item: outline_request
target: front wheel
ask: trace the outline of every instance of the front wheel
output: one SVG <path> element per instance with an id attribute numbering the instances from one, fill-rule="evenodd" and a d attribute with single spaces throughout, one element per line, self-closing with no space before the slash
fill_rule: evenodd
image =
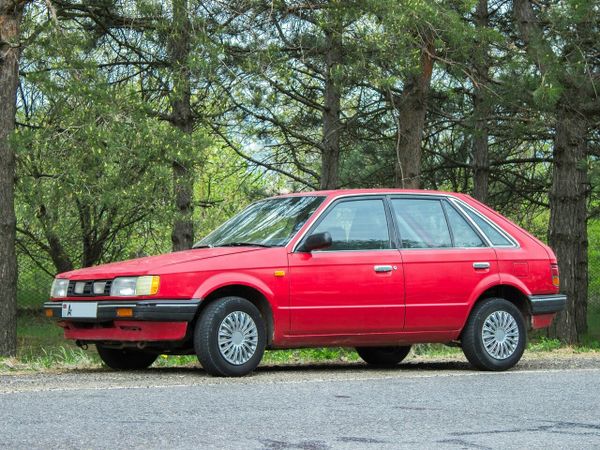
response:
<path id="1" fill-rule="evenodd" d="M 158 355 L 154 353 L 150 353 L 136 349 L 117 349 L 104 346 L 101 344 L 97 344 L 96 346 L 99 355 L 103 362 L 109 367 L 115 370 L 140 370 L 148 368 L 157 359 Z"/>
<path id="2" fill-rule="evenodd" d="M 462 334 L 462 349 L 469 362 L 474 366 L 482 370 L 501 371 L 509 369 L 518 363 L 524 351 L 526 343 L 526 332 L 525 322 L 520 311 L 513 303 L 501 298 L 491 298 L 476 304 L 471 313 Z"/>
<path id="3" fill-rule="evenodd" d="M 231 296 L 218 299 L 206 306 L 197 322 L 194 335 L 194 347 L 198 358 L 202 366 L 209 374 L 219 376 L 243 376 L 253 371 L 261 361 L 266 345 L 266 329 L 265 322 L 256 306 L 244 298 Z"/>
<path id="4" fill-rule="evenodd" d="M 400 363 L 408 354 L 412 346 L 379 347 L 356 347 L 356 350 L 359 356 L 368 364 L 381 367 L 392 367 Z"/>

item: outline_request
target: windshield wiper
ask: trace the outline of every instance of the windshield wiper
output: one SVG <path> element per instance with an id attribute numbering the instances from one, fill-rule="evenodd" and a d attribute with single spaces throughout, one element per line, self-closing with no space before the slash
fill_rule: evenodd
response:
<path id="1" fill-rule="evenodd" d="M 247 242 L 229 242 L 227 243 L 223 243 L 216 245 L 219 247 L 228 247 L 247 246 L 251 246 L 264 247 L 268 248 L 273 247 L 270 245 L 257 243 Z"/>
<path id="2" fill-rule="evenodd" d="M 209 244 L 202 244 L 200 245 L 195 245 L 191 248 L 194 249 L 199 249 L 208 248 L 212 248 L 213 246 Z"/>

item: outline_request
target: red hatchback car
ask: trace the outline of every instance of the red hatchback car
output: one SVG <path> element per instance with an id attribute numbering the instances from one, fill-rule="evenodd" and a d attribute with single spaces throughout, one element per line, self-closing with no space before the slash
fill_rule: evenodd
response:
<path id="1" fill-rule="evenodd" d="M 549 327 L 556 313 L 564 308 L 567 296 L 559 295 L 558 261 L 550 248 L 505 218 L 467 195 L 432 191 L 382 190 L 347 190 L 290 194 L 257 201 L 208 235 L 191 250 L 86 268 L 58 275 L 53 284 L 50 302 L 45 303 L 46 316 L 57 318 L 66 338 L 76 340 L 79 345 L 95 344 L 102 360 L 113 369 L 142 369 L 151 365 L 159 354 L 196 354 L 204 369 L 215 376 L 244 376 L 257 367 L 265 349 L 335 346 L 352 346 L 369 365 L 392 366 L 404 359 L 414 343 L 459 343 L 470 363 L 483 370 L 505 370 L 517 364 L 525 348 L 527 329 Z"/>

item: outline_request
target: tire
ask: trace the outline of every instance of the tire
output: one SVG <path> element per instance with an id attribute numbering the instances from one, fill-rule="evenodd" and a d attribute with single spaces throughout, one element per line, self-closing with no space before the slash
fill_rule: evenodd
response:
<path id="1" fill-rule="evenodd" d="M 244 298 L 231 296 L 218 299 L 206 306 L 196 324 L 194 335 L 194 346 L 199 362 L 208 373 L 214 376 L 234 377 L 243 376 L 253 371 L 261 361 L 266 345 L 266 327 L 265 322 L 258 309 L 250 302 Z"/>
<path id="2" fill-rule="evenodd" d="M 153 353 L 149 353 L 141 350 L 133 349 L 115 349 L 106 347 L 100 344 L 96 344 L 98 353 L 103 362 L 110 368 L 116 370 L 142 370 L 148 368 L 157 359 L 158 355 Z"/>
<path id="3" fill-rule="evenodd" d="M 355 347 L 358 354 L 367 364 L 380 367 L 393 367 L 400 363 L 409 354 L 411 347 L 410 345 L 407 346 L 381 347 Z"/>
<path id="4" fill-rule="evenodd" d="M 464 328 L 461 341 L 463 352 L 470 363 L 478 369 L 490 371 L 502 371 L 514 367 L 519 361 L 524 351 L 527 337 L 527 332 L 524 319 L 520 311 L 513 303 L 501 298 L 489 298 L 475 305 Z"/>

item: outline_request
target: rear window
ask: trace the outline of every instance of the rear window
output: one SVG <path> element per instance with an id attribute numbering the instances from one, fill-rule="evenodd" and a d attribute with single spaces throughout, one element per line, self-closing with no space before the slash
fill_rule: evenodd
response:
<path id="1" fill-rule="evenodd" d="M 435 199 L 392 199 L 392 203 L 395 216 L 398 227 L 403 248 L 447 248 L 452 247 L 452 241 L 441 202 Z"/>

